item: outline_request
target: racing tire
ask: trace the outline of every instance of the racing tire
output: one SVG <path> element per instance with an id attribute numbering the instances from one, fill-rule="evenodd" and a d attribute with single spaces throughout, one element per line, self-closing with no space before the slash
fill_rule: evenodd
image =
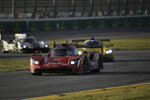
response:
<path id="1" fill-rule="evenodd" d="M 95 72 L 99 72 L 97 73 L 101 72 L 101 69 L 103 69 L 103 57 L 100 53 L 98 56 L 97 63 L 98 68 L 95 70 L 93 71 Z"/>
<path id="2" fill-rule="evenodd" d="M 83 75 L 87 73 L 88 72 L 86 68 L 87 68 L 88 64 L 88 60 L 87 56 L 83 56 L 83 68 L 79 69 L 81 70 L 76 73 L 79 75 Z"/>
<path id="3" fill-rule="evenodd" d="M 84 75 L 86 73 L 83 71 L 79 71 L 75 74 L 80 75 Z"/>

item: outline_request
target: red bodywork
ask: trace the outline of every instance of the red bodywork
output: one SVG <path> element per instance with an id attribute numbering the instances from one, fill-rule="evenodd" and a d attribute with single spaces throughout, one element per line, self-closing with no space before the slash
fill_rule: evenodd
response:
<path id="1" fill-rule="evenodd" d="M 30 63 L 30 71 L 31 73 L 40 72 L 69 72 L 76 73 L 81 70 L 82 70 L 83 66 L 82 62 L 83 62 L 82 56 L 76 55 L 78 56 L 72 56 L 56 57 L 52 57 L 46 56 L 36 55 L 37 54 L 33 55 L 32 54 L 31 59 L 40 62 L 37 64 L 34 63 L 33 65 L 32 61 L 30 61 L 31 65 Z M 75 61 L 75 64 L 71 64 L 71 61 Z"/>

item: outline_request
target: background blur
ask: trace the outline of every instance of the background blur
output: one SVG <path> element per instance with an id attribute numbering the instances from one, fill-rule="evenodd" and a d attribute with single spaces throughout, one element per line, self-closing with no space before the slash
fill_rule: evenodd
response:
<path id="1" fill-rule="evenodd" d="M 90 17 L 109 16 L 123 16 L 142 15 L 150 15 L 150 0 L 0 0 L 0 19 L 5 18 L 14 18 L 21 19 L 30 18 L 35 19 L 46 18 L 65 17 Z"/>

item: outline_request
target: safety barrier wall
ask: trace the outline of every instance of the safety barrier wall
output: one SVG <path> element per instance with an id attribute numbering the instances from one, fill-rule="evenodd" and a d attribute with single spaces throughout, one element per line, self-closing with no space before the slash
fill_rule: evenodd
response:
<path id="1" fill-rule="evenodd" d="M 31 32 L 44 31 L 48 31 L 65 30 L 69 30 L 86 29 L 90 29 L 107 28 L 111 28 L 128 27 L 137 27 L 150 26 L 150 16 L 134 16 L 130 17 L 100 17 L 82 18 L 69 18 L 45 19 L 35 19 L 17 20 L 0 20 L 0 33 L 8 33 L 25 32 Z"/>

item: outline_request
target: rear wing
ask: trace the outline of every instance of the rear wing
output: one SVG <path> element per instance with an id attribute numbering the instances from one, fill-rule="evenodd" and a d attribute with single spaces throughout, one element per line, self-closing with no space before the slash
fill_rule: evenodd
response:
<path id="1" fill-rule="evenodd" d="M 72 40 L 72 42 L 83 42 L 87 40 L 84 39 L 80 39 L 76 40 Z"/>
<path id="2" fill-rule="evenodd" d="M 71 44 L 70 41 L 51 41 L 49 42 L 50 44 L 50 48 L 54 48 L 59 45 L 68 44 L 68 45 Z"/>
<path id="3" fill-rule="evenodd" d="M 26 34 L 16 33 L 15 35 L 15 39 L 22 39 L 27 37 L 27 35 Z"/>
<path id="4" fill-rule="evenodd" d="M 76 40 L 72 40 L 72 42 L 84 42 L 89 39 L 78 39 Z M 101 42 L 110 42 L 110 39 L 96 39 L 94 40 L 99 40 Z"/>
<path id="5" fill-rule="evenodd" d="M 110 42 L 110 39 L 98 39 L 99 41 L 104 42 Z"/>
<path id="6" fill-rule="evenodd" d="M 83 44 L 83 42 L 87 41 L 84 39 L 77 39 L 79 40 L 75 40 L 67 41 L 68 40 L 60 41 L 50 41 L 50 48 L 54 48 L 59 45 L 70 45 L 74 46 L 78 48 L 103 48 L 103 47 L 105 43 L 105 42 L 110 42 L 110 39 L 99 39 L 100 43 L 100 45 L 98 46 L 89 46 L 89 47 Z M 97 38 L 96 40 L 98 40 Z M 109 43 L 109 44 L 110 44 L 111 43 Z"/>
<path id="7" fill-rule="evenodd" d="M 89 46 L 81 44 L 77 42 L 71 42 L 67 41 L 62 43 L 63 42 L 59 43 L 54 41 L 50 41 L 50 48 L 56 48 L 54 47 L 61 45 L 65 45 L 63 46 L 68 45 L 75 46 L 77 48 L 103 48 L 103 43 L 101 43 L 101 45 L 95 47 L 93 46 Z"/>
<path id="8" fill-rule="evenodd" d="M 82 44 L 77 43 L 79 42 L 66 41 L 50 41 L 50 48 L 54 48 L 59 45 L 71 45 L 76 47 L 79 48 L 86 47 Z"/>

